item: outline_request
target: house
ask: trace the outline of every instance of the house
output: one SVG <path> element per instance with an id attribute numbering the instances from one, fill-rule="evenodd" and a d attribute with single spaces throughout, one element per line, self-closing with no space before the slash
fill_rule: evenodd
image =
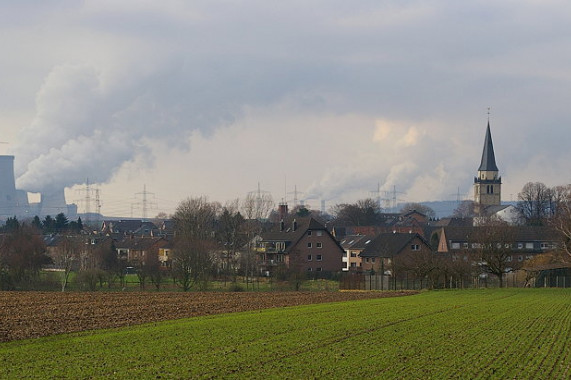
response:
<path id="1" fill-rule="evenodd" d="M 505 235 L 512 242 L 510 243 L 513 255 L 508 259 L 520 262 L 533 257 L 534 255 L 547 252 L 556 249 L 561 239 L 560 235 L 554 230 L 548 227 L 540 226 L 501 226 L 506 230 Z M 486 226 L 477 226 L 473 227 L 443 227 L 440 231 L 437 252 L 450 254 L 453 257 L 467 257 L 471 249 L 477 249 L 480 243 L 478 238 L 481 234 L 480 231 Z"/>
<path id="2" fill-rule="evenodd" d="M 385 273 L 393 268 L 395 259 L 399 257 L 412 257 L 423 254 L 432 254 L 432 249 L 430 245 L 421 235 L 414 233 L 398 233 L 382 233 L 376 236 L 359 255 L 361 259 L 363 271 L 371 271 Z"/>
<path id="3" fill-rule="evenodd" d="M 173 243 L 170 239 L 165 243 L 163 243 L 159 244 L 158 251 L 158 257 L 160 264 L 162 268 L 171 268 L 172 266 L 173 252 Z"/>
<path id="4" fill-rule="evenodd" d="M 330 233 L 325 226 L 312 217 L 292 219 L 287 225 L 284 221 L 280 222 L 274 231 L 261 234 L 257 242 L 255 250 L 259 258 L 259 268 L 262 274 L 269 275 L 279 267 L 285 268 L 299 272 L 337 272 L 343 269 L 343 256 L 344 250 Z"/>
<path id="5" fill-rule="evenodd" d="M 481 215 L 474 218 L 473 224 L 476 226 L 486 224 L 490 219 L 495 220 L 503 221 L 510 225 L 515 225 L 519 223 L 519 214 L 515 206 L 509 205 L 503 204 L 505 205 L 495 205 L 489 206 L 482 210 Z"/>
<path id="6" fill-rule="evenodd" d="M 148 237 L 138 237 L 131 236 L 121 241 L 116 241 L 115 246 L 119 259 L 125 260 L 132 265 L 137 265 L 142 263 L 149 259 L 150 255 L 156 255 L 158 260 L 160 260 L 160 253 L 159 249 L 162 248 L 167 247 L 169 243 L 166 239 L 159 237 L 160 238 Z M 167 256 L 170 251 L 163 251 L 163 259 Z"/>
<path id="7" fill-rule="evenodd" d="M 359 255 L 367 246 L 372 240 L 374 235 L 348 235 L 343 238 L 340 242 L 340 244 L 343 248 L 345 252 L 343 254 L 343 271 L 361 271 L 362 267 L 361 258 Z"/>

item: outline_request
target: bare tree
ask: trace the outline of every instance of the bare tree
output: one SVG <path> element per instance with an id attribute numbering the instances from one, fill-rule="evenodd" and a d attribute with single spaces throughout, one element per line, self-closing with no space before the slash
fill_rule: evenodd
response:
<path id="1" fill-rule="evenodd" d="M 471 218 L 476 216 L 475 209 L 475 202 L 471 200 L 465 200 L 461 202 L 460 202 L 454 211 L 452 216 L 458 218 Z"/>
<path id="2" fill-rule="evenodd" d="M 244 215 L 247 219 L 254 220 L 252 219 L 260 220 L 265 219 L 274 206 L 274 202 L 273 199 L 269 193 L 251 192 L 246 197 L 242 203 L 242 208 Z"/>
<path id="3" fill-rule="evenodd" d="M 381 210 L 378 204 L 378 202 L 371 198 L 367 198 L 358 201 L 352 204 L 338 204 L 333 207 L 331 211 L 335 216 L 336 220 L 342 223 L 357 226 L 361 226 L 374 225 L 378 223 Z"/>
<path id="4" fill-rule="evenodd" d="M 503 280 L 504 274 L 516 269 L 520 266 L 519 262 L 513 260 L 513 245 L 515 241 L 515 229 L 502 222 L 497 222 L 477 227 L 471 237 L 472 243 L 472 250 L 479 265 L 483 272 L 494 275 L 498 278 L 500 287 L 503 287 Z"/>
<path id="5" fill-rule="evenodd" d="M 274 202 L 270 194 L 259 192 L 250 192 L 242 202 L 242 211 L 245 218 L 244 229 L 246 234 L 247 244 L 247 248 L 244 254 L 243 266 L 245 275 L 246 285 L 248 287 L 250 276 L 255 272 L 256 262 L 256 256 L 254 252 L 253 239 L 262 232 L 262 222 L 268 215 L 274 206 Z"/>
<path id="6" fill-rule="evenodd" d="M 550 215 L 550 209 L 553 197 L 552 190 L 548 188 L 545 184 L 538 182 L 528 182 L 523 187 L 520 193 L 518 193 L 518 200 L 516 208 L 522 223 L 529 225 L 543 225 Z"/>
<path id="7" fill-rule="evenodd" d="M 557 211 L 555 215 L 551 220 L 551 225 L 562 234 L 561 250 L 571 257 L 571 183 L 569 185 L 558 187 L 556 191 L 558 195 Z"/>
<path id="8" fill-rule="evenodd" d="M 14 288 L 18 284 L 26 287 L 30 285 L 31 281 L 37 278 L 43 265 L 51 262 L 51 260 L 46 254 L 45 245 L 41 237 L 34 228 L 23 224 L 10 233 L 4 236 L 0 248 L 0 263 L 2 263 L 2 286 L 5 288 Z"/>
<path id="9" fill-rule="evenodd" d="M 247 235 L 244 228 L 245 224 L 245 220 L 244 219 L 238 210 L 238 200 L 235 200 L 224 207 L 219 219 L 219 231 L 220 243 L 223 248 L 223 255 L 222 262 L 223 266 L 222 270 L 226 282 L 226 275 L 231 274 L 232 276 L 232 282 L 236 282 L 237 256 L 238 251 L 247 241 Z"/>
<path id="10" fill-rule="evenodd" d="M 139 281 L 140 287 L 143 291 L 146 286 L 147 279 L 150 279 L 155 286 L 158 291 L 160 288 L 162 279 L 162 275 L 158 253 L 158 247 L 150 247 L 145 253 L 144 251 L 144 256 L 134 264 Z"/>
<path id="11" fill-rule="evenodd" d="M 71 271 L 78 265 L 81 253 L 85 245 L 83 241 L 82 237 L 75 235 L 63 234 L 59 243 L 56 248 L 52 258 L 57 269 L 61 270 L 62 277 L 61 278 L 61 291 L 64 292 L 68 283 Z"/>
<path id="12" fill-rule="evenodd" d="M 175 234 L 173 256 L 173 274 L 186 292 L 195 285 L 205 289 L 214 264 L 210 253 L 215 248 L 214 237 L 214 225 L 219 205 L 207 201 L 206 196 L 196 198 L 190 198 L 180 203 L 173 217 L 175 225 Z"/>

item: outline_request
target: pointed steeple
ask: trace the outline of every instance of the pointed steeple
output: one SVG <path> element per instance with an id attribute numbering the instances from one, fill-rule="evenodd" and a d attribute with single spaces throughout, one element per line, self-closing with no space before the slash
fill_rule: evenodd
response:
<path id="1" fill-rule="evenodd" d="M 480 166 L 478 171 L 498 171 L 496 163 L 491 134 L 489 120 L 488 122 L 487 129 L 485 139 L 482 157 Z"/>

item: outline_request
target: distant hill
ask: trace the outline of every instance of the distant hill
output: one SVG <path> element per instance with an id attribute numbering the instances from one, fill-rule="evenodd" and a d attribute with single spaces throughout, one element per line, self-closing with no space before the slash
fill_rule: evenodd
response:
<path id="1" fill-rule="evenodd" d="M 454 211 L 458 206 L 460 202 L 453 200 L 455 201 L 449 200 L 451 201 L 441 201 L 419 202 L 419 203 L 433 209 L 438 219 L 449 217 L 454 213 Z M 518 202 L 502 202 L 502 204 L 509 205 L 509 204 L 514 205 Z"/>

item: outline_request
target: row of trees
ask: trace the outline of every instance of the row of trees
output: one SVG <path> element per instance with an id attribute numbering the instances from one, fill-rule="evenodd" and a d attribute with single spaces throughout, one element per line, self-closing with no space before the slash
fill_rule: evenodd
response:
<path id="1" fill-rule="evenodd" d="M 31 227 L 35 228 L 39 232 L 46 234 L 53 233 L 69 232 L 78 233 L 83 230 L 83 223 L 80 217 L 75 221 L 70 222 L 64 213 L 60 213 L 54 218 L 48 215 L 42 220 L 36 215 L 30 222 Z M 7 219 L 4 226 L 0 227 L 0 233 L 4 233 L 16 231 L 21 225 L 20 221 L 14 216 Z"/>
<path id="2" fill-rule="evenodd" d="M 553 221 L 561 218 L 565 219 L 571 198 L 571 185 L 548 187 L 544 184 L 540 182 L 529 182 L 523 186 L 522 190 L 518 194 L 518 200 L 516 207 L 521 224 L 530 225 L 547 225 Z"/>
<path id="3" fill-rule="evenodd" d="M 201 289 L 205 288 L 212 274 L 218 273 L 235 283 L 240 270 L 247 279 L 255 273 L 256 263 L 253 247 L 249 244 L 256 234 L 261 233 L 264 226 L 263 221 L 268 215 L 274 204 L 272 199 L 267 195 L 256 193 L 250 193 L 242 202 L 235 200 L 223 206 L 216 202 L 211 202 L 205 197 L 189 198 L 180 203 L 173 217 L 175 227 L 174 254 L 172 265 L 173 276 L 179 283 L 182 289 L 186 291 L 194 287 Z M 244 246 L 248 247 L 245 253 L 243 249 Z M 238 250 L 242 251 L 238 256 Z"/>

